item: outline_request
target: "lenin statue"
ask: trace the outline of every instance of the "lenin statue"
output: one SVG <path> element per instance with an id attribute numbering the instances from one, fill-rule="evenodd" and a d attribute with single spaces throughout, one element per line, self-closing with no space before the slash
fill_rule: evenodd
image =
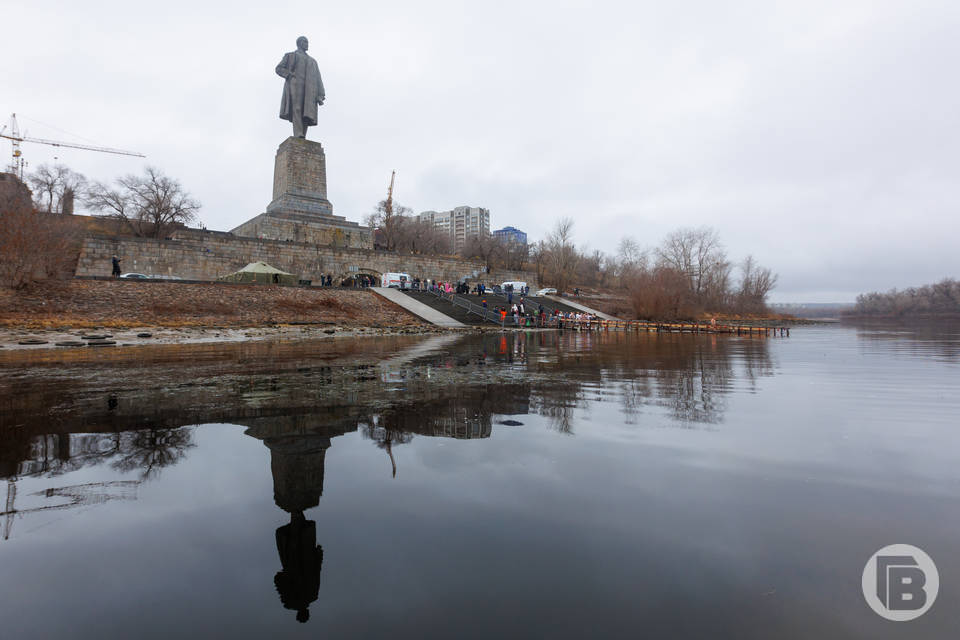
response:
<path id="1" fill-rule="evenodd" d="M 294 136 L 298 138 L 305 138 L 307 127 L 317 125 L 318 106 L 323 104 L 325 97 L 324 87 L 316 60 L 307 54 L 308 39 L 302 36 L 297 39 L 297 50 L 285 54 L 281 62 L 276 68 L 276 73 L 285 79 L 279 118 L 292 121 Z"/>

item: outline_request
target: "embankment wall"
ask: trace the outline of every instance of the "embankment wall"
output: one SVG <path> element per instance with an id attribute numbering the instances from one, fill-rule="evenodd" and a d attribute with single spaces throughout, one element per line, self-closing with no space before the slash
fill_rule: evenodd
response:
<path id="1" fill-rule="evenodd" d="M 482 263 L 447 257 L 411 255 L 365 249 L 333 247 L 286 241 L 239 237 L 225 232 L 192 230 L 173 239 L 160 240 L 136 237 L 87 236 L 83 241 L 76 271 L 77 276 L 110 276 L 112 255 L 119 256 L 123 272 L 138 272 L 150 275 L 169 275 L 191 280 L 212 280 L 235 271 L 252 262 L 262 261 L 319 285 L 321 274 L 329 274 L 340 279 L 359 273 L 378 275 L 387 272 L 408 272 L 412 277 L 453 282 L 465 278 L 490 284 L 508 280 L 525 280 L 532 289 L 538 286 L 535 273 L 526 271 L 495 270 L 487 274 Z"/>

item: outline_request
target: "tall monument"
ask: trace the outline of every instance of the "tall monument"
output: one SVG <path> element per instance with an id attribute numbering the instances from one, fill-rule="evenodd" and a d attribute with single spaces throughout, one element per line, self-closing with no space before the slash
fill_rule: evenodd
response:
<path id="1" fill-rule="evenodd" d="M 326 161 L 323 145 L 306 139 L 307 128 L 317 124 L 318 108 L 325 100 L 325 90 L 316 60 L 307 53 L 309 42 L 305 36 L 297 38 L 297 50 L 285 53 L 275 72 L 284 79 L 279 118 L 292 122 L 293 135 L 280 144 L 275 159 L 272 199 L 265 212 L 231 230 L 235 235 L 349 248 L 372 248 L 372 233 L 370 229 L 333 214 L 333 207 L 327 198 Z"/>

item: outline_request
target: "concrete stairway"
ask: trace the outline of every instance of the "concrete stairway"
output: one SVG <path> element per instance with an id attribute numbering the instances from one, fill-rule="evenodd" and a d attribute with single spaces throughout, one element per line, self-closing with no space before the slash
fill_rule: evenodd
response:
<path id="1" fill-rule="evenodd" d="M 537 312 L 541 303 L 547 315 L 552 315 L 555 310 L 563 312 L 582 312 L 586 308 L 579 305 L 575 306 L 565 303 L 561 299 L 547 296 L 537 297 L 532 295 L 524 296 L 513 294 L 513 301 L 518 302 L 522 296 L 524 300 L 525 309 L 529 315 Z M 489 308 L 493 309 L 499 306 L 509 308 L 506 294 L 496 294 L 489 292 L 480 297 L 475 294 L 465 295 L 458 295 L 458 297 L 466 299 L 475 304 L 480 304 L 482 300 L 486 300 Z M 599 312 L 589 311 L 599 316 L 603 317 Z"/>
<path id="2" fill-rule="evenodd" d="M 444 313 L 433 307 L 428 305 L 404 292 L 392 288 L 372 287 L 371 291 L 434 325 L 448 327 L 462 327 L 466 325 L 448 314 Z M 454 308 L 452 304 L 438 300 L 449 307 Z"/>
<path id="3" fill-rule="evenodd" d="M 432 293 L 423 291 L 408 291 L 403 292 L 405 295 L 414 300 L 465 325 L 471 325 L 475 326 L 487 324 L 491 324 L 491 322 L 485 320 L 477 314 L 468 312 L 465 308 L 455 305 L 449 301 L 440 298 L 436 295 Z M 469 300 L 475 304 L 479 304 L 479 300 Z"/>

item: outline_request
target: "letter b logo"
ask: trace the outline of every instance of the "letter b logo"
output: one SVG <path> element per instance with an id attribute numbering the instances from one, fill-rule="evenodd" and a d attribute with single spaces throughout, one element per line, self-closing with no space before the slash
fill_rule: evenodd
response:
<path id="1" fill-rule="evenodd" d="M 919 548 L 903 544 L 894 544 L 881 549 L 870 558 L 865 567 L 862 578 L 862 586 L 865 599 L 874 611 L 886 619 L 896 621 L 907 621 L 917 618 L 927 611 L 936 599 L 939 588 L 939 576 L 935 565 L 930 557 Z"/>

